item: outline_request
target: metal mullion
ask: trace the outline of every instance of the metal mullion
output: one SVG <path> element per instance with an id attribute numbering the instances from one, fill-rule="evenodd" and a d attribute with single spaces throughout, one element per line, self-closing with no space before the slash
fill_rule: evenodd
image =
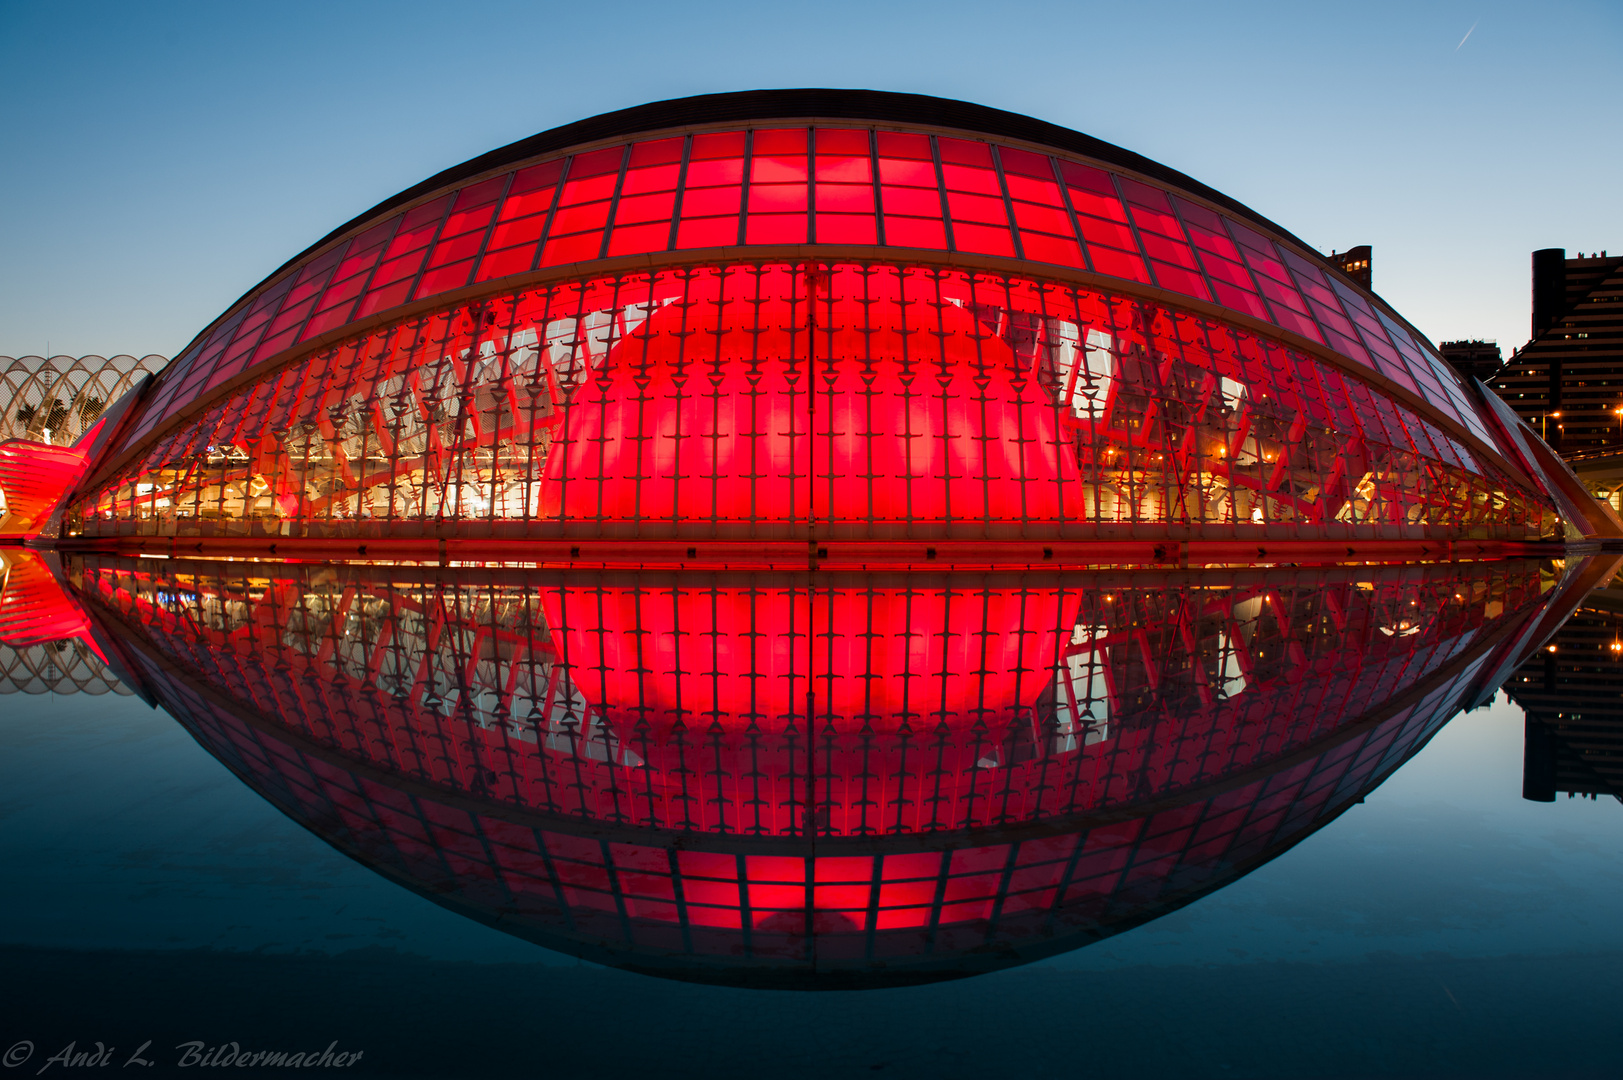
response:
<path id="1" fill-rule="evenodd" d="M 345 324 L 354 320 L 354 312 L 365 299 L 370 290 L 377 271 L 382 264 L 389 245 L 398 233 L 400 224 L 404 221 L 405 212 L 401 212 L 392 219 L 393 225 L 387 237 L 382 241 L 378 257 L 373 266 L 367 271 L 366 278 L 361 289 L 357 292 L 353 305 L 350 318 L 345 320 Z"/>
<path id="2" fill-rule="evenodd" d="M 1015 251 L 1016 258 L 1024 260 L 1025 256 L 1018 223 L 1015 217 L 1012 202 L 1001 162 L 1001 157 L 996 144 L 988 144 L 990 149 L 996 175 L 999 181 Z"/>
<path id="3" fill-rule="evenodd" d="M 439 223 L 435 230 L 434 236 L 425 248 L 422 263 L 411 281 L 411 285 L 406 294 L 406 302 L 410 303 L 414 296 L 423 276 L 427 270 L 429 260 L 455 204 L 456 197 L 463 189 L 459 188 L 446 197 L 446 205 Z"/>
<path id="4" fill-rule="evenodd" d="M 871 127 L 868 131 L 869 152 L 874 203 L 874 214 L 876 226 L 876 241 L 879 246 L 888 246 L 885 238 L 884 219 L 882 205 L 882 196 L 877 149 L 877 131 Z"/>
<path id="5" fill-rule="evenodd" d="M 1172 208 L 1173 215 L 1182 228 L 1192 256 L 1196 262 L 1197 268 L 1206 284 L 1213 303 L 1219 303 L 1213 281 L 1207 272 L 1204 263 L 1189 227 L 1178 208 L 1178 199 L 1169 196 L 1169 202 Z"/>
<path id="6" fill-rule="evenodd" d="M 1159 288 L 1163 286 L 1156 280 L 1151 258 L 1144 245 L 1129 202 L 1126 198 L 1120 184 L 1120 178 L 1113 172 L 1109 172 L 1112 184 L 1124 211 L 1128 226 L 1134 236 L 1139 255 L 1143 258 L 1146 269 L 1151 279 L 1150 283 Z"/>
<path id="7" fill-rule="evenodd" d="M 1260 288 L 1259 273 L 1251 268 L 1245 257 L 1245 246 L 1239 239 L 1230 227 L 1234 224 L 1226 214 L 1219 214 L 1220 218 L 1224 222 L 1228 237 L 1235 248 L 1241 266 L 1251 278 L 1254 292 L 1263 303 L 1269 314 L 1269 321 L 1278 326 L 1272 315 L 1271 302 Z"/>
<path id="8" fill-rule="evenodd" d="M 1047 156 L 1059 187 L 1062 202 L 1072 224 L 1074 234 L 1082 254 L 1085 269 L 1091 272 L 1095 272 L 1088 243 L 1080 227 L 1080 221 L 1069 193 L 1068 185 L 1065 180 L 1057 157 L 1051 154 Z"/>
<path id="9" fill-rule="evenodd" d="M 815 127 L 808 125 L 806 129 L 807 135 L 806 161 L 807 165 L 807 243 L 816 244 L 815 164 Z"/>
<path id="10" fill-rule="evenodd" d="M 748 199 L 753 158 L 753 128 L 745 130 L 746 139 L 740 185 L 740 209 L 736 242 L 739 247 L 745 245 L 746 225 L 748 218 Z"/>
<path id="11" fill-rule="evenodd" d="M 948 251 L 957 251 L 952 226 L 952 222 L 941 161 L 937 135 L 929 135 L 933 163 L 937 178 L 937 185 Z"/>
<path id="12" fill-rule="evenodd" d="M 534 272 L 539 266 L 540 260 L 546 244 L 550 237 L 550 230 L 561 201 L 565 186 L 569 179 L 569 174 L 575 154 L 564 158 L 562 169 L 555 185 L 552 203 L 550 204 L 542 232 L 538 238 L 530 272 Z"/>
<path id="13" fill-rule="evenodd" d="M 608 250 L 621 193 L 626 176 L 632 143 L 627 142 L 622 149 L 622 160 L 604 227 L 598 258 L 607 258 Z"/>
<path id="14" fill-rule="evenodd" d="M 676 247 L 683 200 L 693 141 L 692 133 L 684 136 L 684 146 L 674 195 L 672 217 L 666 251 L 674 251 Z"/>
<path id="15" fill-rule="evenodd" d="M 508 173 L 500 195 L 496 198 L 490 221 L 487 225 L 475 258 L 474 272 L 476 273 L 488 249 L 488 245 L 508 194 L 516 176 L 517 170 Z"/>

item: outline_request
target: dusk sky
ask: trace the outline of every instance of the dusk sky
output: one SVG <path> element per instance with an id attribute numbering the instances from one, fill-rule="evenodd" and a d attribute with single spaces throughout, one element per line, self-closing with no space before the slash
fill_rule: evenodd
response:
<path id="1" fill-rule="evenodd" d="M 45 4 L 0 0 L 0 354 L 175 353 L 242 293 L 335 226 L 436 171 L 532 133 L 605 111 L 688 94 L 770 87 L 863 87 L 961 98 L 1063 124 L 1149 156 L 1233 196 L 1323 251 L 1373 244 L 1375 290 L 1433 339 L 1496 337 L 1507 352 L 1528 337 L 1530 250 L 1623 251 L 1623 126 L 1616 90 L 1623 68 L 1623 5 L 1613 1 L 1520 3 L 1061 3 L 579 4 L 515 3 Z"/>

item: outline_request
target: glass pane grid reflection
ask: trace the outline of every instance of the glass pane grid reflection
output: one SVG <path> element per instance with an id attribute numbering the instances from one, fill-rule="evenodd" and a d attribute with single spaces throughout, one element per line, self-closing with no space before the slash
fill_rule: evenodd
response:
<path id="1" fill-rule="evenodd" d="M 760 960 L 829 961 L 948 955 L 994 942 L 1032 948 L 1056 932 L 1105 932 L 1250 867 L 1335 815 L 1400 763 L 1454 711 L 1487 663 L 1541 605 L 1551 579 L 1537 562 L 1459 564 L 1446 572 L 1402 566 L 1182 577 L 830 576 L 811 588 L 804 575 L 562 575 L 498 570 L 441 576 L 397 568 L 323 568 L 82 556 L 75 572 L 93 606 L 114 617 L 144 680 L 209 749 L 285 810 L 364 861 L 469 907 L 568 926 L 570 934 L 670 955 L 733 954 Z M 802 702 L 810 673 L 814 705 L 810 748 Z"/>

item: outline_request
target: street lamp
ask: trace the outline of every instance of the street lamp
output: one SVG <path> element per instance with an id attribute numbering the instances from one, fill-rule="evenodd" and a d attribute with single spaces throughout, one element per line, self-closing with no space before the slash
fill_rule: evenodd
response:
<path id="1" fill-rule="evenodd" d="M 1623 405 L 1620 405 L 1613 410 L 1614 415 L 1617 419 L 1618 427 L 1618 442 L 1623 445 Z"/>

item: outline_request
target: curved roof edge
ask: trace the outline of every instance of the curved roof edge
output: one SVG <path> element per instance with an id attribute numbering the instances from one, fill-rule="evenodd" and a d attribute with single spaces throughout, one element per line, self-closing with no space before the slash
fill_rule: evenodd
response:
<path id="1" fill-rule="evenodd" d="M 1246 205 L 1177 170 L 1119 146 L 1040 119 L 960 100 L 888 91 L 820 88 L 754 90 L 700 95 L 648 103 L 580 120 L 515 141 L 439 172 L 350 219 L 287 260 L 225 309 L 228 313 L 260 287 L 331 242 L 363 224 L 426 195 L 501 166 L 590 143 L 653 131 L 709 124 L 799 118 L 886 122 L 953 129 L 1044 145 L 1130 170 L 1186 191 L 1263 226 L 1309 252 L 1318 250 Z"/>

